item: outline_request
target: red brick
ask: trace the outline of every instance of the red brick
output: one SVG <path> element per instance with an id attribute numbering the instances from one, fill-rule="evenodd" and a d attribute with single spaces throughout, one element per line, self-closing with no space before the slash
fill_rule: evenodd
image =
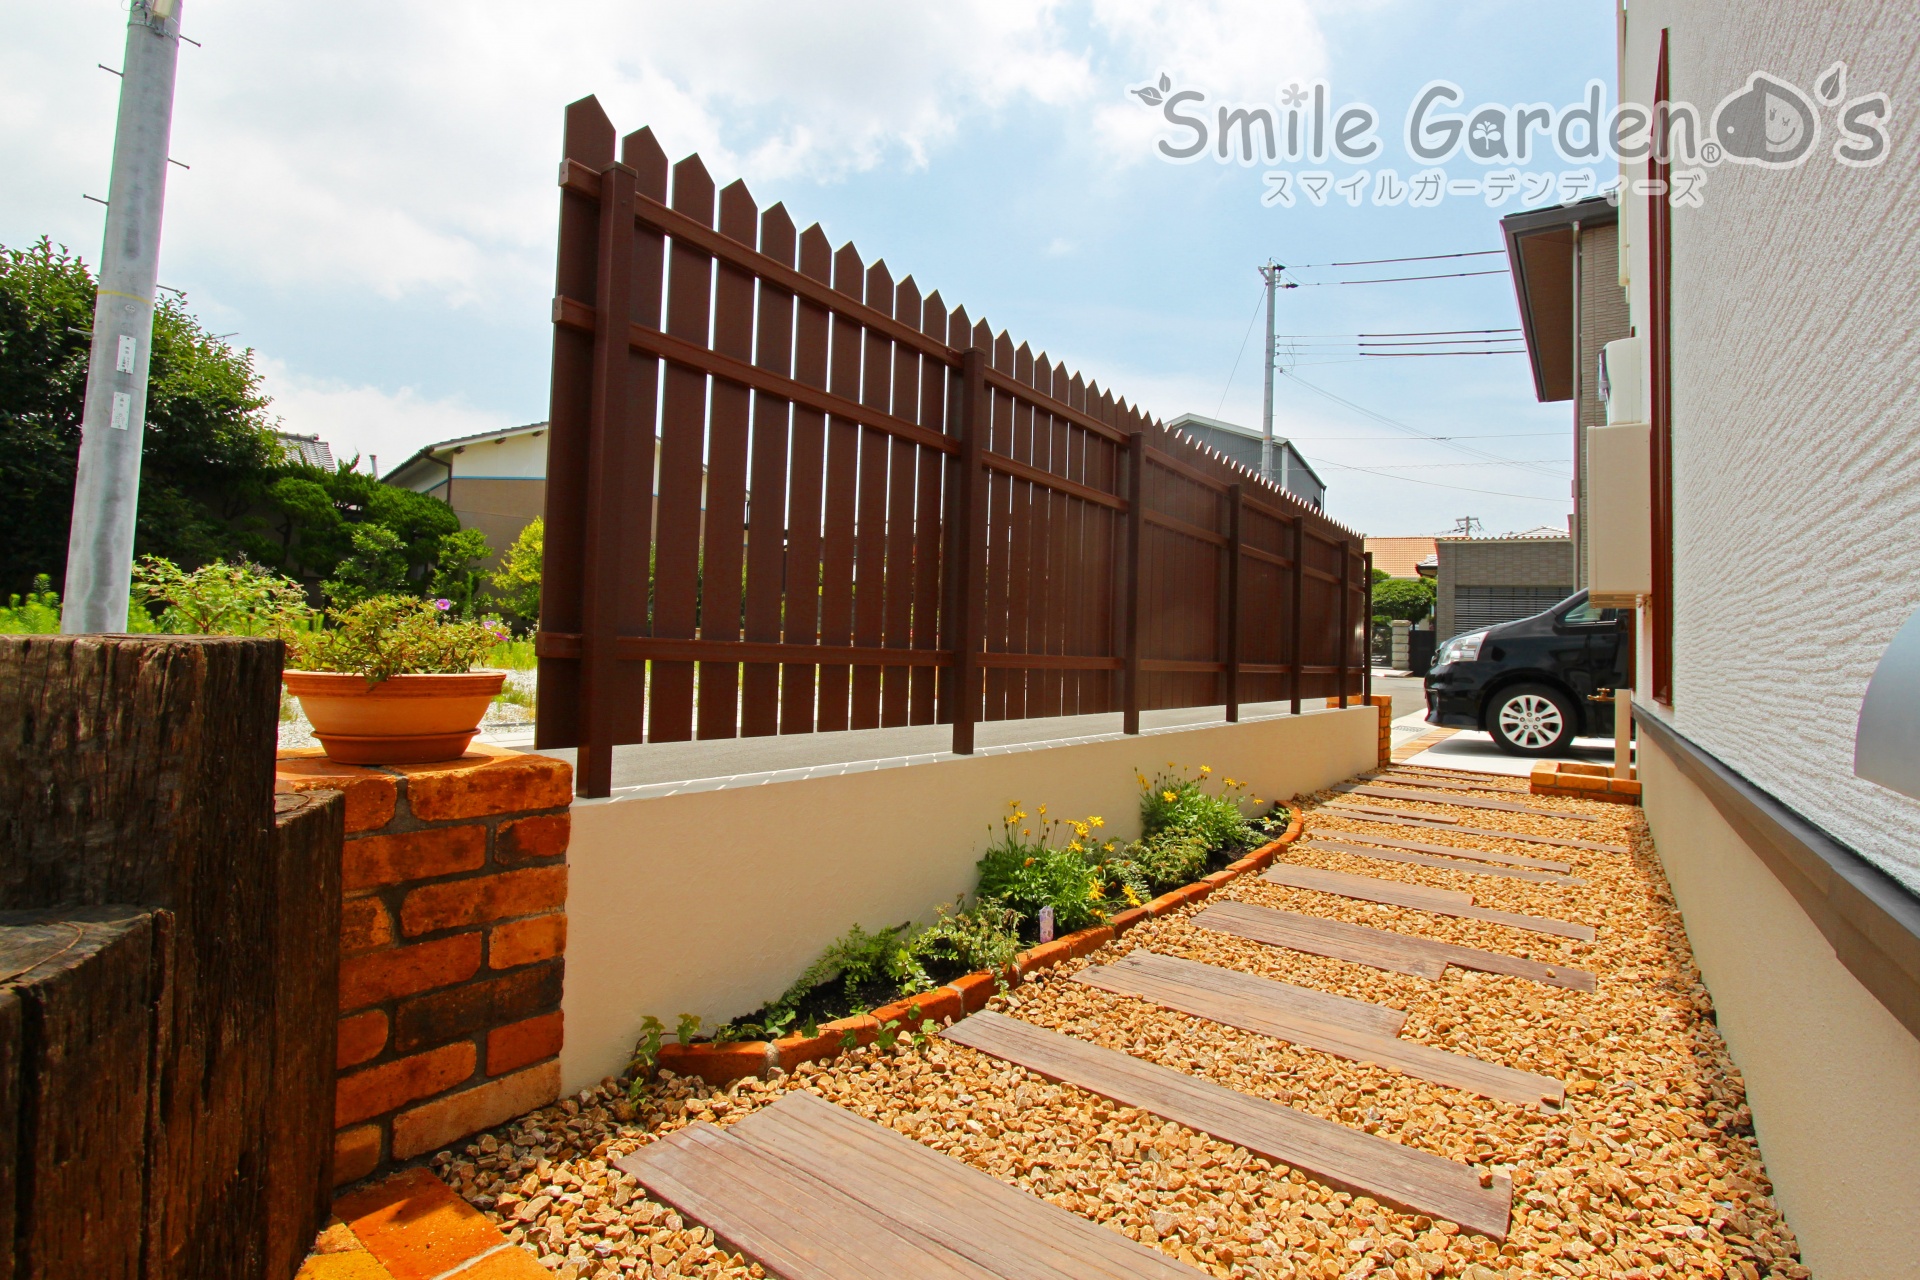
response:
<path id="1" fill-rule="evenodd" d="M 429 822 L 568 807 L 572 800 L 572 768 L 563 761 L 476 744 L 459 761 L 393 766 L 394 771 L 405 775 L 411 809 L 416 818 Z"/>
<path id="2" fill-rule="evenodd" d="M 962 999 L 965 1012 L 971 1013 L 985 1007 L 994 994 L 1001 990 L 1001 980 L 990 974 L 982 972 L 963 976 L 947 985 Z"/>
<path id="3" fill-rule="evenodd" d="M 491 1030 L 487 1035 L 485 1069 L 488 1076 L 498 1076 L 559 1054 L 563 1044 L 563 1013 L 557 1011 Z"/>
<path id="4" fill-rule="evenodd" d="M 403 1112 L 393 1120 L 393 1158 L 400 1160 L 423 1154 L 552 1102 L 559 1096 L 561 1076 L 557 1060 L 504 1076 Z"/>
<path id="5" fill-rule="evenodd" d="M 394 940 L 393 922 L 385 905 L 376 897 L 366 896 L 347 899 L 343 905 L 341 921 L 341 947 L 343 956 L 351 956 L 391 945 Z"/>
<path id="6" fill-rule="evenodd" d="M 422 1280 L 454 1272 L 465 1263 L 500 1247 L 505 1241 L 494 1224 L 460 1198 L 428 1169 L 413 1169 L 335 1202 L 335 1212 L 395 1280 Z"/>
<path id="7" fill-rule="evenodd" d="M 768 1065 L 768 1044 L 762 1040 L 721 1045 L 701 1044 L 683 1046 L 673 1042 L 663 1046 L 656 1064 L 681 1075 L 697 1076 L 711 1084 L 722 1084 L 743 1078 L 764 1076 Z"/>
<path id="8" fill-rule="evenodd" d="M 1238 872 L 1230 870 L 1222 870 L 1203 877 L 1199 882 L 1216 888 L 1226 885 L 1238 877 Z"/>
<path id="9" fill-rule="evenodd" d="M 1098 926 L 1070 934 L 1065 940 L 1069 946 L 1070 956 L 1079 957 L 1092 953 L 1113 940 L 1116 935 L 1111 926 Z"/>
<path id="10" fill-rule="evenodd" d="M 1151 913 L 1143 906 L 1126 909 L 1114 915 L 1109 922 L 1116 934 L 1122 933 L 1144 920 L 1150 918 Z"/>
<path id="11" fill-rule="evenodd" d="M 565 905 L 567 868 L 563 865 L 508 872 L 417 888 L 408 893 L 401 908 L 402 931 L 409 937 L 444 929 L 545 912 Z"/>
<path id="12" fill-rule="evenodd" d="M 435 991 L 401 1002 L 394 1015 L 394 1051 L 404 1054 L 474 1036 L 489 1029 L 514 1023 L 558 1007 L 561 996 L 562 967 L 556 962 L 517 971 L 509 975 Z"/>
<path id="13" fill-rule="evenodd" d="M 336 1128 L 390 1112 L 407 1104 L 445 1091 L 473 1076 L 477 1059 L 475 1045 L 464 1041 L 339 1077 L 336 1087 Z"/>
<path id="14" fill-rule="evenodd" d="M 337 1039 L 337 1069 L 344 1070 L 368 1061 L 377 1056 L 386 1046 L 389 1029 L 388 1014 L 378 1009 L 340 1019 L 338 1026 Z"/>
<path id="15" fill-rule="evenodd" d="M 779 1068 L 790 1072 L 802 1063 L 833 1058 L 843 1052 L 838 1034 L 823 1030 L 813 1036 L 794 1035 L 781 1038 L 774 1042 Z"/>
<path id="16" fill-rule="evenodd" d="M 565 855 L 570 839 L 570 813 L 561 813 L 524 818 L 501 823 L 496 836 L 495 859 L 497 863 L 508 866 Z"/>
<path id="17" fill-rule="evenodd" d="M 564 954 L 568 929 L 567 916 L 563 911 L 497 925 L 489 932 L 488 964 L 491 969 L 504 969 L 554 958 Z"/>
<path id="18" fill-rule="evenodd" d="M 482 949 L 482 936 L 476 932 L 430 942 L 392 948 L 342 960 L 340 968 L 340 1011 L 348 1012 L 398 997 L 464 981 L 479 971 Z"/>
<path id="19" fill-rule="evenodd" d="M 336 1187 L 360 1180 L 370 1174 L 380 1164 L 382 1135 L 378 1125 L 362 1125 L 336 1133 L 333 1166 L 333 1180 Z"/>
<path id="20" fill-rule="evenodd" d="M 820 1029 L 823 1034 L 830 1034 L 846 1048 L 846 1037 L 851 1033 L 852 1043 L 860 1045 L 871 1043 L 879 1033 L 880 1025 L 876 1019 L 866 1015 L 856 1015 L 822 1024 Z"/>
<path id="21" fill-rule="evenodd" d="M 900 999 L 873 1011 L 873 1017 L 882 1023 L 897 1019 L 905 1030 L 917 1030 L 921 1022 L 930 1019 L 939 1024 L 945 1019 L 963 1017 L 966 1011 L 959 995 L 944 988 L 939 988 Z M 916 1008 L 919 1012 L 917 1017 L 913 1016 Z"/>
<path id="22" fill-rule="evenodd" d="M 1072 957 L 1071 945 L 1064 938 L 1048 943 L 1043 943 L 1020 954 L 1016 961 L 1019 972 L 1025 974 L 1058 964 Z"/>
<path id="23" fill-rule="evenodd" d="M 390 835 L 375 835 L 347 841 L 344 849 L 342 887 L 347 892 L 480 869 L 485 864 L 485 827 L 473 824 Z"/>
<path id="24" fill-rule="evenodd" d="M 348 835 L 378 829 L 391 821 L 395 813 L 398 790 L 396 777 L 381 770 L 337 763 L 326 757 L 322 748 L 308 748 L 284 752 L 276 762 L 276 789 L 297 792 L 324 789 L 341 790 L 345 795 L 345 824 Z"/>

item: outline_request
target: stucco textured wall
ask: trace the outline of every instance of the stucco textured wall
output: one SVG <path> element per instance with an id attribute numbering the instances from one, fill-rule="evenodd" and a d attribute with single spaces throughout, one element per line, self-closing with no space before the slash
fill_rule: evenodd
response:
<path id="1" fill-rule="evenodd" d="M 1834 161 L 1835 110 L 1822 109 L 1820 138 L 1804 165 L 1786 172 L 1725 163 L 1709 169 L 1702 208 L 1674 210 L 1675 689 L 1671 720 L 1682 733 L 1919 892 L 1920 804 L 1852 776 L 1852 742 L 1861 696 L 1888 640 L 1920 603 L 1920 308 L 1915 263 L 1920 260 L 1920 29 L 1910 0 L 1786 1 L 1759 7 L 1726 0 L 1643 0 L 1628 13 L 1625 98 L 1649 103 L 1660 29 L 1669 27 L 1672 95 L 1707 112 L 1761 70 L 1808 88 L 1838 59 L 1848 62 L 1847 97 L 1884 89 L 1894 99 L 1890 155 L 1877 169 L 1850 169 Z M 1644 196 L 1622 204 L 1635 324 L 1648 333 Z"/>

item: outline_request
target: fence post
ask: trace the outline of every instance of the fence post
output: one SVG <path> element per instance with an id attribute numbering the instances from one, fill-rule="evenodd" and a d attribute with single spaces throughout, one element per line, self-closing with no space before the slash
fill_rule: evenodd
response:
<path id="1" fill-rule="evenodd" d="M 1365 639 L 1362 649 L 1363 669 L 1363 702 L 1371 706 L 1371 672 L 1373 664 L 1371 652 L 1374 610 L 1373 603 L 1373 553 L 1366 551 L 1363 555 L 1363 570 L 1365 586 L 1365 615 L 1364 632 Z"/>
<path id="2" fill-rule="evenodd" d="M 989 355 L 977 346 L 962 353 L 960 403 L 955 425 L 961 448 L 957 471 L 951 547 L 954 654 L 951 679 L 953 714 L 953 754 L 972 755 L 981 694 L 979 655 L 983 620 L 981 590 L 986 552 L 986 510 L 981 453 L 987 429 L 988 395 L 984 375 Z"/>
<path id="3" fill-rule="evenodd" d="M 1227 575 L 1226 665 L 1225 718 L 1228 723 L 1238 722 L 1240 707 L 1242 534 L 1243 488 L 1236 483 L 1228 486 L 1229 517 Z"/>
<path id="4" fill-rule="evenodd" d="M 595 323 L 589 428 L 580 664 L 581 731 L 576 764 L 576 791 L 585 798 L 610 795 L 614 731 L 617 604 L 620 588 L 619 506 L 633 497 L 621 489 L 626 470 L 619 455 L 627 447 L 620 425 L 631 398 L 628 317 L 631 296 L 637 172 L 619 161 L 602 169 L 595 278 Z"/>
<path id="5" fill-rule="evenodd" d="M 1341 545 L 1341 567 L 1339 577 L 1339 639 L 1337 663 L 1338 706 L 1344 710 L 1349 706 L 1348 677 L 1352 649 L 1351 588 L 1351 564 L 1353 552 L 1350 540 L 1342 540 Z"/>
<path id="6" fill-rule="evenodd" d="M 1146 436 L 1141 431 L 1129 435 L 1126 575 L 1127 590 L 1123 623 L 1124 696 L 1123 709 L 1123 732 L 1132 736 L 1140 733 L 1141 676 L 1140 632 L 1143 558 L 1142 547 L 1144 527 L 1144 477 L 1146 465 Z"/>
<path id="7" fill-rule="evenodd" d="M 1304 514 L 1293 517 L 1290 641 L 1291 676 L 1290 681 L 1291 713 L 1296 716 L 1301 714 L 1302 705 L 1300 685 L 1303 673 L 1302 652 L 1303 629 L 1305 520 Z"/>

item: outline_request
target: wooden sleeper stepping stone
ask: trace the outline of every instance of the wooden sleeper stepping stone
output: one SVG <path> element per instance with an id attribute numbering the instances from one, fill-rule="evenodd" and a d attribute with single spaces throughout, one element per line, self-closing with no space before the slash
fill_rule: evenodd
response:
<path id="1" fill-rule="evenodd" d="M 1470 918 L 1588 942 L 1595 940 L 1594 928 L 1583 924 L 1478 907 L 1468 893 L 1295 865 L 1277 865 L 1262 874 L 1262 879 L 1272 883 L 1462 918 Z"/>
<path id="2" fill-rule="evenodd" d="M 1397 1037 L 1407 1017 L 1404 1011 L 1230 969 L 1137 948 L 1117 961 L 1078 972 L 1072 977 L 1109 990 L 1121 990 L 1110 983 L 1124 981 L 1169 983 L 1251 1005 L 1271 1016 L 1298 1022 L 1311 1022 L 1379 1036 Z M 1096 982 L 1091 975 L 1106 975 Z"/>
<path id="3" fill-rule="evenodd" d="M 1484 784 L 1490 787 L 1501 787 L 1522 792 L 1528 791 L 1526 779 L 1509 775 L 1484 773 L 1475 771 L 1444 769 L 1436 767 L 1401 763 L 1376 775 L 1382 779 L 1395 779 L 1407 777 L 1416 777 L 1476 785 Z"/>
<path id="4" fill-rule="evenodd" d="M 1630 852 L 1629 846 L 1573 838 L 1548 836 L 1458 825 L 1458 820 L 1450 816 L 1432 816 L 1355 804 L 1329 804 L 1322 807 L 1323 812 L 1352 816 L 1354 820 L 1393 825 L 1432 827 L 1443 824 L 1450 834 L 1462 834 L 1602 852 L 1625 854 Z"/>
<path id="5" fill-rule="evenodd" d="M 1345 841 L 1429 853 L 1448 857 L 1503 864 L 1530 869 L 1566 874 L 1573 870 L 1572 864 L 1561 861 L 1530 857 L 1489 850 L 1425 843 L 1378 835 L 1370 832 L 1358 832 L 1341 829 L 1326 829 L 1308 833 L 1306 838 L 1330 841 Z"/>
<path id="6" fill-rule="evenodd" d="M 1457 785 L 1421 777 L 1389 774 L 1377 776 L 1375 781 L 1400 786 L 1435 790 L 1447 792 L 1509 794 L 1531 794 L 1528 792 L 1520 792 L 1514 788 L 1497 786 Z"/>
<path id="7" fill-rule="evenodd" d="M 1364 784 L 1343 784 L 1330 789 L 1341 792 L 1397 801 L 1437 804 L 1520 813 L 1551 818 L 1588 822 L 1598 822 L 1599 818 L 1589 815 L 1539 808 L 1514 802 L 1463 796 L 1453 796 L 1443 799 L 1417 793 Z"/>
<path id="8" fill-rule="evenodd" d="M 943 1037 L 1018 1065 L 1042 1076 L 1148 1112 L 1298 1169 L 1339 1188 L 1366 1195 L 1401 1210 L 1446 1220 L 1501 1241 L 1506 1237 L 1513 1193 L 1510 1178 L 1366 1134 L 1269 1100 L 1252 1097 L 1210 1081 L 989 1011 L 972 1015 L 940 1032 Z"/>
<path id="9" fill-rule="evenodd" d="M 1235 902 L 1220 902 L 1209 906 L 1192 919 L 1196 925 L 1265 944 L 1431 979 L 1439 980 L 1448 964 L 1467 969 L 1522 978 L 1567 989 L 1590 992 L 1597 990 L 1597 981 L 1592 972 L 1356 924 Z"/>
<path id="10" fill-rule="evenodd" d="M 1489 865 L 1471 860 L 1472 851 L 1460 850 L 1457 857 L 1438 857 L 1391 848 L 1378 847 L 1363 843 L 1353 843 L 1310 834 L 1305 841 L 1296 844 L 1296 848 L 1328 850 L 1381 860 L 1423 866 L 1469 874 L 1570 886 L 1585 885 L 1585 881 L 1577 877 L 1555 873 Z"/>
<path id="11" fill-rule="evenodd" d="M 1398 1034 L 1316 1020 L 1301 1013 L 1293 993 L 1305 990 L 1284 983 L 1136 949 L 1122 962 L 1089 968 L 1073 975 L 1073 979 L 1105 990 L 1144 999 L 1176 1011 L 1236 1027 L 1336 1056 L 1398 1071 L 1422 1079 L 1517 1104 L 1558 1111 L 1564 1100 L 1564 1086 L 1558 1080 L 1400 1038 Z M 1225 982 L 1197 970 L 1226 976 Z"/>
<path id="12" fill-rule="evenodd" d="M 785 1280 L 896 1280 L 904 1276 L 959 1280 L 1073 1280 L 1080 1277 L 1192 1280 L 1197 1272 L 1160 1253 L 803 1091 L 795 1091 L 730 1126 L 695 1123 L 614 1162 L 658 1198 L 707 1226 L 720 1241 Z"/>

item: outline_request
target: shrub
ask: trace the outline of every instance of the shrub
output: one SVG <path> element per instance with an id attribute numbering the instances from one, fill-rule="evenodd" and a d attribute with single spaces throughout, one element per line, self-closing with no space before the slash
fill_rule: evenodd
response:
<path id="1" fill-rule="evenodd" d="M 519 630 L 529 630 L 537 628 L 540 600 L 544 530 L 543 519 L 535 519 L 526 526 L 507 550 L 499 566 L 488 579 L 493 591 Z"/>
<path id="2" fill-rule="evenodd" d="M 1246 784 L 1226 778 L 1220 795 L 1210 795 L 1204 788 L 1213 770 L 1204 764 L 1191 778 L 1183 773 L 1163 772 L 1150 781 L 1143 775 L 1136 775 L 1142 788 L 1141 811 L 1143 839 L 1170 831 L 1201 838 L 1210 851 L 1227 851 L 1247 847 L 1255 843 L 1255 835 L 1239 807 Z"/>
<path id="3" fill-rule="evenodd" d="M 1046 806 L 1039 806 L 1040 835 L 1036 838 L 1031 827 L 1021 825 L 1029 816 L 1012 801 L 1009 816 L 1002 820 L 1002 835 L 979 862 L 978 897 L 1016 912 L 1024 920 L 1037 920 L 1042 908 L 1053 907 L 1056 930 L 1068 933 L 1104 919 L 1105 886 L 1094 866 L 1103 849 L 1092 844 L 1092 832 L 1102 821 L 1093 817 L 1080 824 L 1046 819 Z M 1067 841 L 1058 847 L 1049 842 L 1063 838 Z"/>
<path id="4" fill-rule="evenodd" d="M 328 610 L 329 627 L 293 637 L 289 645 L 289 665 L 301 670 L 363 674 L 371 683 L 404 673 L 458 673 L 472 670 L 505 636 L 504 626 L 492 619 L 464 623 L 447 618 L 447 601 L 426 601 L 400 596 L 378 596 L 348 607 Z"/>
<path id="5" fill-rule="evenodd" d="M 242 636 L 273 636 L 286 641 L 308 626 L 312 617 L 304 593 L 296 583 L 251 562 L 215 560 L 189 572 L 160 556 L 144 555 L 132 571 L 135 592 L 163 609 L 159 622 L 163 629 L 174 633 Z"/>
<path id="6" fill-rule="evenodd" d="M 10 594 L 8 607 L 0 610 L 0 634 L 51 634 L 59 632 L 61 618 L 60 595 L 52 589 L 50 575 L 35 576 L 31 589 L 24 598 L 18 594 Z"/>
<path id="7" fill-rule="evenodd" d="M 982 971 L 1003 973 L 1009 969 L 1022 946 L 1017 932 L 1021 917 L 1014 910 L 986 901 L 964 909 L 957 900 L 953 906 L 941 905 L 935 922 L 911 938 L 908 949 L 925 965 L 943 965 L 963 973 Z"/>

